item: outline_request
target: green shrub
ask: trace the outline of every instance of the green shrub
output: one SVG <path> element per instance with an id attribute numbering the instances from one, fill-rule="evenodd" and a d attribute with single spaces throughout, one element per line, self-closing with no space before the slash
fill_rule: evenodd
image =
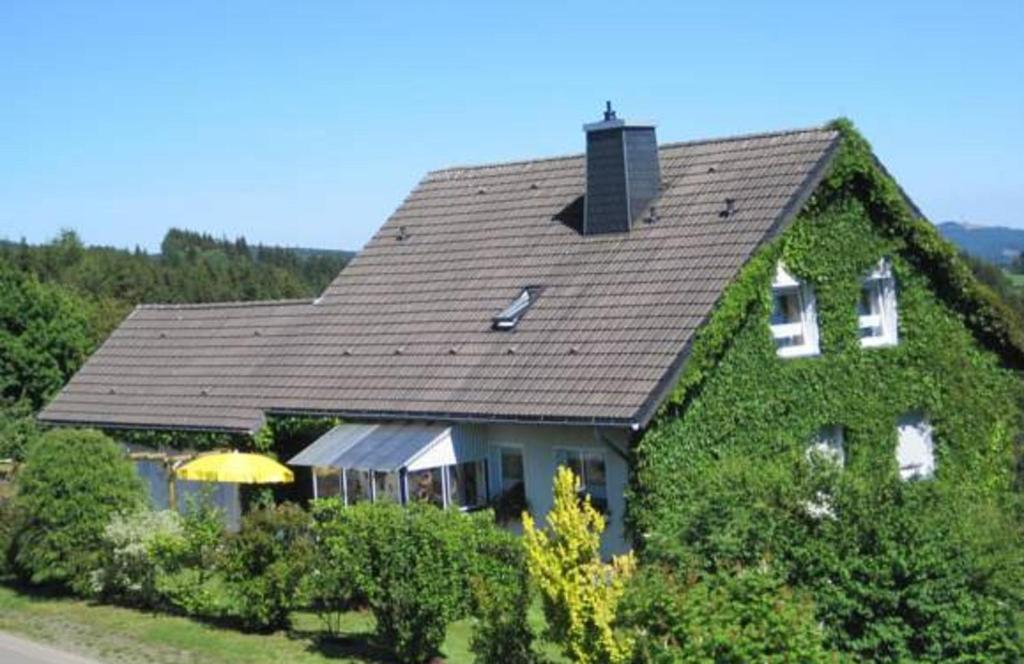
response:
<path id="1" fill-rule="evenodd" d="M 320 605 L 333 601 L 335 609 L 357 603 L 367 605 L 375 616 L 378 641 L 403 662 L 421 662 L 439 653 L 449 623 L 477 612 L 487 613 L 474 597 L 473 586 L 486 589 L 493 597 L 515 597 L 516 592 L 524 592 L 521 551 L 512 536 L 498 528 L 490 511 L 469 515 L 420 503 L 402 507 L 391 503 L 359 504 L 344 508 L 337 499 L 317 501 L 314 512 L 317 547 L 312 584 L 321 586 Z M 525 623 L 525 607 L 500 607 L 505 614 L 499 618 L 497 609 L 489 613 L 494 620 Z M 529 650 L 529 640 L 508 647 Z"/>
<path id="2" fill-rule="evenodd" d="M 529 579 L 522 557 L 521 546 L 515 546 L 516 552 L 505 568 L 507 574 L 514 577 L 504 584 L 489 584 L 480 577 L 470 579 L 476 609 L 477 621 L 470 645 L 476 664 L 529 664 L 540 661 L 533 647 L 534 635 L 528 621 L 528 614 L 531 598 Z"/>
<path id="3" fill-rule="evenodd" d="M 224 556 L 224 570 L 229 589 L 235 600 L 235 612 L 246 629 L 263 631 L 289 627 L 289 613 L 299 603 L 301 586 L 312 556 L 312 538 L 310 517 L 306 511 L 293 504 L 288 503 L 277 506 L 262 508 L 249 513 L 243 519 L 240 531 L 229 538 Z"/>
<path id="4" fill-rule="evenodd" d="M 222 575 L 218 573 L 223 558 L 225 531 L 222 512 L 212 503 L 208 495 L 189 496 L 181 522 L 181 538 L 162 538 L 154 542 L 152 554 L 157 567 L 156 589 L 163 606 L 189 616 L 207 619 L 223 618 L 230 612 L 232 602 L 224 586 Z"/>
<path id="5" fill-rule="evenodd" d="M 836 659 L 823 648 L 823 632 L 815 617 L 812 603 L 789 590 L 771 572 L 764 569 L 752 569 L 708 575 L 698 581 L 695 577 L 682 580 L 667 570 L 652 565 L 632 579 L 619 609 L 620 628 L 635 630 L 636 636 L 634 661 L 639 662 L 744 664 L 748 662 L 778 662 L 816 664 Z"/>
<path id="6" fill-rule="evenodd" d="M 176 512 L 141 510 L 129 515 L 115 514 L 105 529 L 103 536 L 104 548 L 101 567 L 95 572 L 93 581 L 95 593 L 103 599 L 141 607 L 154 608 L 160 604 L 161 597 L 157 589 L 157 580 L 162 573 L 162 561 L 166 559 L 166 551 L 180 548 L 184 540 L 181 518 Z"/>
<path id="7" fill-rule="evenodd" d="M 25 581 L 35 584 L 47 584 L 83 593 L 91 592 L 91 574 L 99 565 L 104 530 L 114 514 L 134 512 L 143 505 L 145 498 L 144 488 L 131 463 L 120 448 L 108 437 L 97 431 L 60 429 L 47 432 L 29 448 L 24 465 L 17 474 L 15 504 L 22 518 L 15 539 L 15 563 L 18 574 Z"/>
<path id="8" fill-rule="evenodd" d="M 1002 496 L 938 481 L 903 482 L 894 478 L 862 477 L 852 472 L 817 472 L 792 460 L 755 458 L 728 454 L 686 476 L 685 498 L 678 504 L 672 530 L 659 531 L 644 556 L 648 562 L 658 561 L 699 579 L 719 575 L 737 567 L 755 568 L 764 561 L 785 584 L 811 596 L 824 627 L 827 647 L 879 662 L 1014 661 L 1024 656 L 1024 644 L 1019 621 L 1024 612 L 1024 538 L 1018 496 Z M 827 505 L 827 513 L 811 508 Z"/>

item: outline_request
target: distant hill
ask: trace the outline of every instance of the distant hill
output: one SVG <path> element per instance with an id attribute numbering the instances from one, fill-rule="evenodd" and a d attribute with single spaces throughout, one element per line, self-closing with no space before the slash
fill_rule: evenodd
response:
<path id="1" fill-rule="evenodd" d="M 1008 265 L 1024 251 L 1024 230 L 998 226 L 986 226 L 953 222 L 946 222 L 936 225 L 941 234 L 968 254 L 999 265 Z"/>

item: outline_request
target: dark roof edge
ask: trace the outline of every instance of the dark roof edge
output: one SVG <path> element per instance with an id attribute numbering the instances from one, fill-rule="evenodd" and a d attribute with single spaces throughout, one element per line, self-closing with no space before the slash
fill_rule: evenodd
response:
<path id="1" fill-rule="evenodd" d="M 825 176 L 835 157 L 842 139 L 841 135 L 837 133 L 802 184 L 795 192 L 771 226 L 737 272 L 742 271 L 749 261 L 765 243 L 776 236 L 791 224 Z M 679 379 L 689 356 L 693 341 L 699 334 L 700 329 L 707 323 L 717 310 L 718 302 L 714 306 L 682 349 L 646 400 L 638 410 L 634 418 L 640 428 L 645 428 L 653 418 L 658 408 L 674 387 Z"/>
<path id="2" fill-rule="evenodd" d="M 818 132 L 831 132 L 838 133 L 838 131 L 827 124 L 822 125 L 771 131 L 755 132 L 718 137 L 714 137 L 659 143 L 658 150 L 688 146 L 731 142 Z M 458 164 L 427 171 L 425 179 L 429 177 L 455 171 L 466 171 L 519 166 L 531 164 L 583 158 L 583 151 L 529 159 L 514 159 L 505 161 L 487 162 L 475 164 Z"/>
<path id="3" fill-rule="evenodd" d="M 157 303 L 136 305 L 135 310 L 180 310 L 203 309 L 236 308 L 278 306 L 293 306 L 310 305 L 314 304 L 315 299 L 299 299 L 294 299 L 239 301 L 234 301 L 199 303 Z"/>
<path id="4" fill-rule="evenodd" d="M 629 418 L 602 418 L 516 415 L 500 416 L 489 415 L 485 413 L 461 414 L 445 412 L 368 411 L 317 409 L 268 409 L 264 415 L 271 416 L 335 417 L 344 419 L 363 420 L 438 421 L 483 424 L 509 424 L 556 425 L 634 429 L 635 422 Z M 35 418 L 44 424 L 56 426 L 77 426 L 105 429 L 179 431 L 245 434 L 252 434 L 259 429 L 265 419 L 253 428 L 186 425 L 134 424 L 47 418 L 41 412 Z"/>
<path id="5" fill-rule="evenodd" d="M 339 417 L 343 419 L 366 420 L 439 421 L 484 424 L 510 424 L 557 425 L 618 428 L 633 428 L 636 422 L 631 418 L 613 418 L 519 415 L 496 415 L 485 413 L 458 413 L 439 411 L 379 411 L 375 410 L 359 411 L 340 409 L 272 409 L 266 411 L 266 415 Z"/>
<path id="6" fill-rule="evenodd" d="M 253 435 L 262 426 L 264 419 L 260 421 L 259 425 L 254 427 L 239 427 L 192 425 L 133 424 L 78 420 L 70 418 L 46 418 L 41 411 L 35 418 L 40 423 L 51 426 L 77 427 L 110 430 L 164 431 L 196 432 Z"/>

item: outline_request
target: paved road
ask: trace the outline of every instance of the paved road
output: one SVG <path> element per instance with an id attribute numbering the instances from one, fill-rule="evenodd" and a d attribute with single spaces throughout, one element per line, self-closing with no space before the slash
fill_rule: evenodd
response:
<path id="1" fill-rule="evenodd" d="M 4 632 L 0 632 L 0 663 L 5 664 L 99 664 L 98 662 L 84 658 L 80 656 L 64 652 L 17 637 Z"/>

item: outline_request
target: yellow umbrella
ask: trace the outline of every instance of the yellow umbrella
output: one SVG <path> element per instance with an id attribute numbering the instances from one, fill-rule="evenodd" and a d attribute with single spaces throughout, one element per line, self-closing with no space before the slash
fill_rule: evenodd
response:
<path id="1" fill-rule="evenodd" d="M 295 479 L 292 471 L 271 458 L 259 454 L 241 453 L 237 452 L 217 453 L 201 456 L 185 464 L 176 471 L 176 475 L 179 479 L 197 481 L 243 483 L 247 484 L 290 483 Z"/>

